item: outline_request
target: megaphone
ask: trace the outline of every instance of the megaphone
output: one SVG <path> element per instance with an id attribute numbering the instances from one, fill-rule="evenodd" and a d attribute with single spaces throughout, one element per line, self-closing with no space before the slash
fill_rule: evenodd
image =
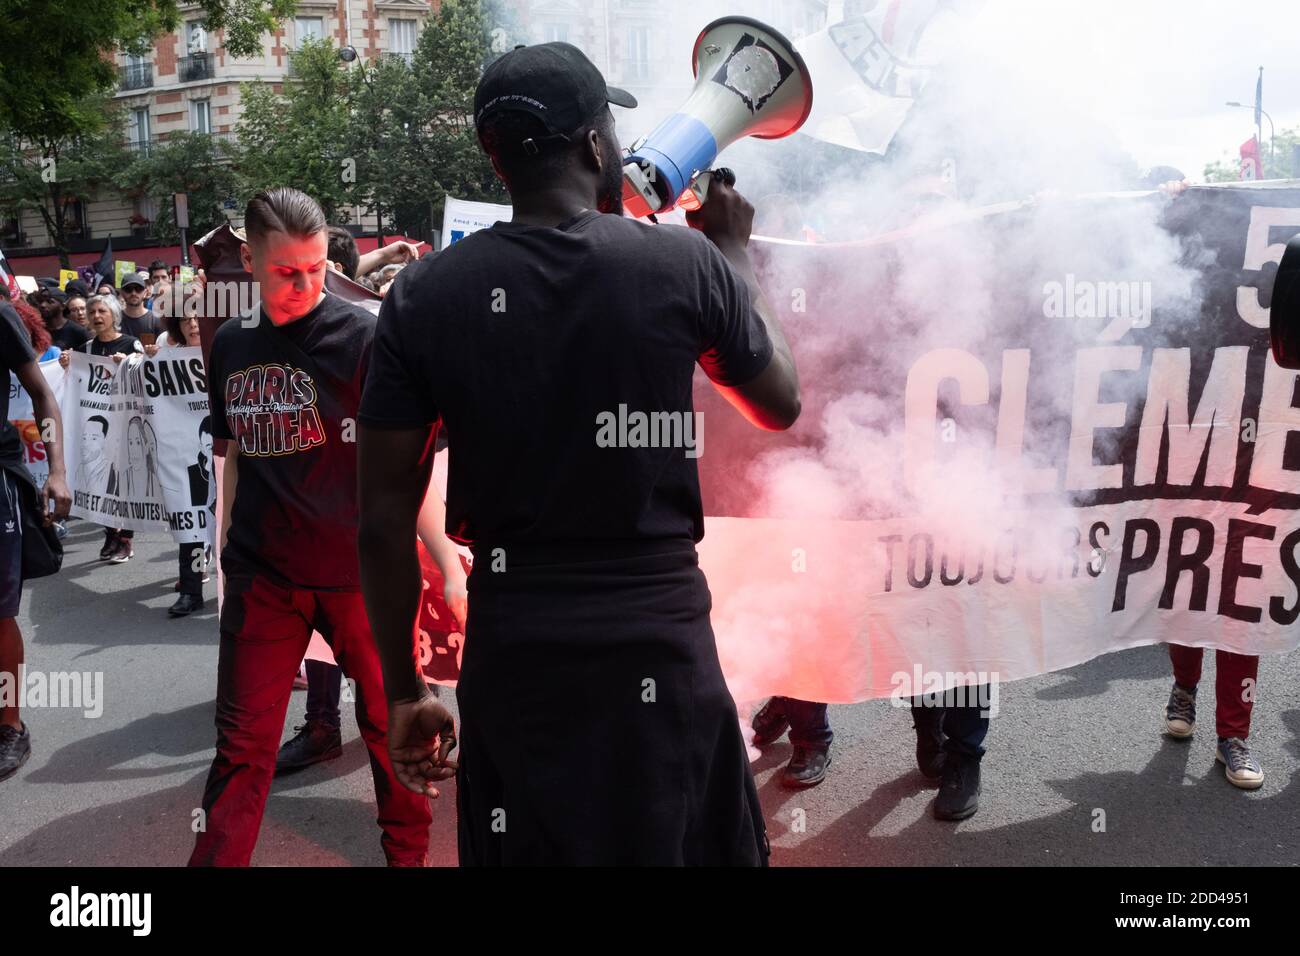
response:
<path id="1" fill-rule="evenodd" d="M 1273 356 L 1279 366 L 1293 370 L 1300 369 L 1300 235 L 1296 235 L 1287 243 L 1275 277 L 1270 308 L 1270 339 Z"/>
<path id="2" fill-rule="evenodd" d="M 636 218 L 666 211 L 679 204 L 686 209 L 698 208 L 705 199 L 711 177 L 704 175 L 719 152 L 744 135 L 773 140 L 789 135 L 801 127 L 812 109 L 812 83 L 806 64 L 790 42 L 777 30 L 749 17 L 733 16 L 712 21 L 698 36 L 693 51 L 694 91 L 679 110 L 631 147 L 624 163 L 624 209 Z"/>

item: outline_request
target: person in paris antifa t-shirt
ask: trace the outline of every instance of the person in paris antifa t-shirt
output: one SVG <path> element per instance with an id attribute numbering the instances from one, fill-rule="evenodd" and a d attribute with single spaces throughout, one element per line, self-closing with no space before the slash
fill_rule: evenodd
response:
<path id="1" fill-rule="evenodd" d="M 253 851 L 273 773 L 292 684 L 314 628 L 326 638 L 345 674 L 356 680 L 357 719 L 370 754 L 384 853 L 390 865 L 424 866 L 432 814 L 427 799 L 399 785 L 387 753 L 385 700 L 379 664 L 359 588 L 356 542 L 356 445 L 350 433 L 359 405 L 376 317 L 322 290 L 327 262 L 326 220 L 315 200 L 296 190 L 281 187 L 253 196 L 245 215 L 247 241 L 240 252 L 259 289 L 260 304 L 251 316 L 224 322 L 215 334 L 208 366 L 212 434 L 228 441 L 223 480 L 225 602 L 221 610 L 217 700 L 217 751 L 202 798 L 207 826 L 197 837 L 190 865 L 247 865 Z"/>

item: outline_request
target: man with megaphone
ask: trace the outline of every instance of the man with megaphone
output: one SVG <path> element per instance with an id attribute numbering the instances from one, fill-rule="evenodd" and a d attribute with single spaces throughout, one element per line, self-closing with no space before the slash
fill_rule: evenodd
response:
<path id="1" fill-rule="evenodd" d="M 511 194 L 514 219 L 477 232 L 399 273 L 382 308 L 360 418 L 360 554 L 364 592 L 384 666 L 392 757 L 405 786 L 434 796 L 436 782 L 456 774 L 461 864 L 766 864 L 769 852 L 763 819 L 733 704 L 722 676 L 709 619 L 711 599 L 694 547 L 704 531 L 696 462 L 700 425 L 692 404 L 692 374 L 697 363 L 739 412 L 761 429 L 789 429 L 801 411 L 796 369 L 777 319 L 761 293 L 746 250 L 754 208 L 721 179 L 687 228 L 653 225 L 622 216 L 622 156 L 608 104 L 635 106 L 575 46 L 551 43 L 514 49 L 487 68 L 475 96 L 478 139 Z M 415 522 L 428 480 L 434 427 L 447 430 L 450 452 L 446 531 L 473 549 L 466 641 L 457 696 L 462 724 L 459 740 L 450 714 L 416 677 L 411 662 L 421 580 L 414 550 Z M 610 432 L 613 420 L 675 424 L 649 439 L 643 427 Z"/>

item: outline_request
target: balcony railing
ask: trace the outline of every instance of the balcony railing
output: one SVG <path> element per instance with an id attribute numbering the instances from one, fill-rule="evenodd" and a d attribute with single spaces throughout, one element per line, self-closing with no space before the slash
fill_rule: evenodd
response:
<path id="1" fill-rule="evenodd" d="M 231 143 L 238 141 L 234 130 L 203 132 L 188 130 L 178 130 L 150 137 L 146 140 L 126 139 L 126 148 L 134 153 L 146 156 L 157 150 L 159 146 L 168 142 L 169 138 L 177 133 L 188 133 L 192 135 L 203 135 L 215 140 Z"/>
<path id="2" fill-rule="evenodd" d="M 153 86 L 153 78 L 152 63 L 129 63 L 120 67 L 120 89 L 125 91 L 149 88 Z"/>
<path id="3" fill-rule="evenodd" d="M 178 78 L 180 82 L 191 82 L 210 79 L 214 76 L 211 54 L 204 52 L 178 58 Z"/>

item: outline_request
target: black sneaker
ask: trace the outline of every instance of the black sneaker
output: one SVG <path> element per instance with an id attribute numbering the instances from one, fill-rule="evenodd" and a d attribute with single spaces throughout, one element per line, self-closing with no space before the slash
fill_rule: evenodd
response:
<path id="1" fill-rule="evenodd" d="M 753 746 L 760 749 L 776 741 L 789 729 L 789 721 L 784 711 L 784 698 L 773 697 L 756 713 L 752 720 L 754 732 Z"/>
<path id="2" fill-rule="evenodd" d="M 182 617 L 201 609 L 205 603 L 204 598 L 200 595 L 182 593 L 168 611 L 170 617 Z"/>
<path id="3" fill-rule="evenodd" d="M 99 553 L 100 560 L 108 561 L 116 550 L 118 541 L 117 535 L 107 535 L 105 542 Z"/>
<path id="4" fill-rule="evenodd" d="M 916 756 L 918 768 L 923 776 L 930 780 L 936 780 L 942 777 L 946 756 L 943 746 L 945 738 L 941 728 L 944 712 L 942 707 L 915 707 L 911 708 L 916 734 Z"/>
<path id="5" fill-rule="evenodd" d="M 821 783 L 825 777 L 830 761 L 828 749 L 819 749 L 795 746 L 793 754 L 781 777 L 781 786 L 790 789 L 803 789 L 815 786 Z"/>
<path id="6" fill-rule="evenodd" d="M 6 724 L 0 726 L 0 780 L 4 780 L 16 773 L 28 759 L 31 753 L 30 734 L 25 724 L 19 729 Z"/>
<path id="7" fill-rule="evenodd" d="M 1196 688 L 1189 690 L 1175 683 L 1166 707 L 1165 717 L 1166 731 L 1169 736 L 1179 739 L 1185 739 L 1191 737 L 1194 731 L 1196 715 Z"/>
<path id="8" fill-rule="evenodd" d="M 320 762 L 336 759 L 342 756 L 341 731 L 336 727 L 330 727 L 319 722 L 309 722 L 294 728 L 299 732 L 294 737 L 284 743 L 278 752 L 275 772 L 276 776 L 300 770 Z"/>
<path id="9" fill-rule="evenodd" d="M 933 807 L 933 816 L 939 820 L 955 821 L 968 818 L 977 812 L 980 789 L 980 761 L 973 758 L 948 754 L 944 763 L 941 786 Z"/>

